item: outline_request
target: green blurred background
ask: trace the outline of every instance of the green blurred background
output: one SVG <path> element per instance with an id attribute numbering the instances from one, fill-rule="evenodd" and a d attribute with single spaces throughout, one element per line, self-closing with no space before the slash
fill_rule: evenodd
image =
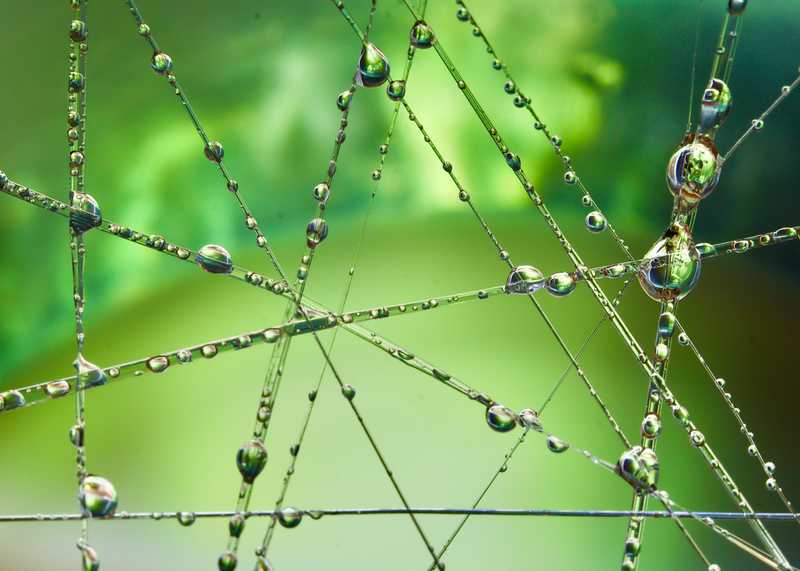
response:
<path id="1" fill-rule="evenodd" d="M 579 173 L 634 252 L 643 253 L 665 228 L 671 202 L 663 181 L 666 159 L 685 129 L 695 23 L 699 16 L 700 38 L 694 100 L 701 93 L 727 1 L 632 2 L 628 0 L 472 2 L 473 12 L 537 109 L 563 142 Z M 304 228 L 314 209 L 311 190 L 324 174 L 339 119 L 334 97 L 348 85 L 360 46 L 331 3 L 310 0 L 157 2 L 142 0 L 140 7 L 212 137 L 224 142 L 227 163 L 285 267 L 293 269 L 303 250 Z M 169 87 L 148 68 L 150 54 L 122 3 L 91 3 L 87 185 L 108 218 L 195 248 L 207 243 L 224 244 L 241 266 L 270 271 Z M 115 482 L 122 510 L 232 510 L 239 480 L 233 457 L 251 428 L 268 352 L 262 348 L 88 393 L 88 468 Z M 723 376 L 789 496 L 798 497 L 794 340 L 798 311 L 796 245 L 708 261 L 698 288 L 680 307 L 680 316 L 714 370 Z M 504 267 L 411 123 L 401 117 L 379 190 L 348 307 L 359 308 L 496 285 L 507 277 Z M 282 301 L 108 236 L 88 234 L 87 357 L 102 367 L 279 322 Z M 487 429 L 481 408 L 347 335 L 341 335 L 333 356 L 411 503 L 418 506 L 469 506 L 516 437 Z M 567 361 L 525 299 L 501 298 L 373 324 L 376 330 L 516 409 L 539 406 Z M 3 250 L 0 390 L 69 374 L 74 359 L 66 221 L 5 197 L 0 212 Z M 68 3 L 31 4 L 1 0 L 4 31 L 1 168 L 13 179 L 58 197 L 66 197 L 65 92 Z M 568 268 L 567 261 L 432 51 L 418 54 L 406 96 L 517 263 L 531 263 L 546 273 Z M 800 109 L 793 95 L 726 166 L 719 188 L 702 206 L 695 237 L 713 243 L 798 223 L 796 163 Z M 564 185 L 559 163 L 525 112 L 514 108 L 482 45 L 455 16 L 455 3 L 431 0 L 428 19 L 579 251 L 594 266 L 621 258 L 609 234 L 591 235 L 582 226 L 584 210 L 574 188 Z M 625 520 L 473 518 L 445 558 L 449 569 L 532 567 L 543 569 L 608 569 L 619 567 Z M 300 507 L 398 506 L 398 500 L 332 379 L 327 378 L 287 501 Z M 2 513 L 75 512 L 74 453 L 67 439 L 74 403 L 68 399 L 3 416 Z M 382 89 L 357 93 L 328 211 L 331 233 L 315 260 L 308 293 L 333 307 L 338 304 L 374 181 L 370 179 L 392 108 Z M 425 569 L 427 553 L 405 516 L 310 519 L 294 530 L 279 529 L 271 553 L 277 569 Z M 734 110 L 718 139 L 724 150 L 797 73 L 800 7 L 791 0 L 771 0 L 748 8 L 733 78 Z M 553 456 L 533 434 L 485 499 L 485 506 L 628 509 L 630 490 L 625 483 L 574 454 Z M 174 521 L 93 522 L 90 537 L 105 570 L 214 568 L 226 539 L 226 521 L 204 520 L 185 530 Z M 720 397 L 686 349 L 675 347 L 670 383 L 758 510 L 782 511 Z M 305 336 L 294 343 L 269 437 L 270 463 L 255 487 L 254 509 L 271 507 L 321 363 L 319 354 Z M 613 330 L 605 326 L 581 362 L 628 434 L 636 438 L 647 381 Z M 679 503 L 694 509 L 736 509 L 676 424 L 667 419 L 659 450 L 663 485 Z M 78 524 L 4 524 L 0 538 L 3 570 L 75 569 Z M 543 417 L 549 430 L 611 461 L 622 451 L 589 395 L 572 374 Z M 671 521 L 648 522 L 641 567 L 650 571 L 703 568 Z M 566 299 L 540 298 L 571 347 L 577 347 L 602 314 L 584 287 Z M 412 21 L 400 2 L 381 2 L 373 38 L 400 72 Z M 620 310 L 643 344 L 650 346 L 658 309 L 634 286 Z M 756 569 L 756 564 L 702 527 L 688 525 L 722 569 Z M 245 530 L 240 568 L 247 569 L 267 522 L 253 520 Z M 769 526 L 794 561 L 800 558 L 796 526 L 779 522 Z M 457 522 L 456 518 L 422 517 L 427 532 L 440 545 Z M 369 2 L 352 0 L 347 6 L 363 22 Z M 750 539 L 746 525 L 730 526 Z"/>

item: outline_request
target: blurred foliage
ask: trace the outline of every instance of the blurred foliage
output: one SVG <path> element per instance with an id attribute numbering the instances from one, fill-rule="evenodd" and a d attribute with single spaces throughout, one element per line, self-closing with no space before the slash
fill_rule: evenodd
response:
<path id="1" fill-rule="evenodd" d="M 701 27 L 693 101 L 702 91 L 726 2 L 597 0 L 473 3 L 476 16 L 539 113 L 559 135 L 583 180 L 635 252 L 644 252 L 666 225 L 671 200 L 663 182 L 666 159 L 683 134 L 688 110 L 695 22 Z M 296 267 L 306 222 L 312 211 L 311 190 L 324 173 L 337 127 L 336 95 L 348 85 L 360 47 L 329 1 L 142 2 L 140 6 L 211 137 L 224 142 L 226 161 L 287 269 Z M 90 8 L 88 186 L 107 218 L 185 245 L 224 244 L 239 262 L 269 272 L 228 193 L 166 82 L 149 70 L 149 53 L 122 4 L 93 2 Z M 237 484 L 232 455 L 248 432 L 265 356 L 241 354 L 140 384 L 135 381 L 89 395 L 89 464 L 119 487 L 124 509 L 231 509 Z M 700 286 L 680 310 L 707 357 L 725 374 L 791 494 L 800 487 L 790 433 L 791 400 L 773 398 L 794 389 L 789 336 L 798 308 L 794 245 L 708 263 Z M 505 273 L 414 127 L 402 116 L 385 168 L 350 306 L 361 307 L 498 284 Z M 108 236 L 89 235 L 88 357 L 103 366 L 276 322 L 281 304 L 228 281 L 218 281 Z M 510 440 L 488 432 L 477 409 L 343 336 L 336 353 L 415 505 L 468 505 L 496 466 Z M 14 387 L 69 373 L 72 356 L 71 283 L 65 221 L 1 196 L 0 231 L 4 248 L 1 387 Z M 0 99 L 5 115 L 0 166 L 12 179 L 62 199 L 67 194 L 65 121 L 66 5 L 41 8 L 6 0 L 0 6 L 7 48 Z M 378 329 L 519 408 L 539 403 L 566 363 L 541 322 L 517 300 L 500 299 L 443 313 L 392 320 Z M 434 53 L 418 53 L 406 97 L 515 259 L 552 273 L 568 264 Z M 695 237 L 711 243 L 799 222 L 795 198 L 799 108 L 793 95 L 726 166 L 719 188 L 702 207 Z M 561 166 L 525 112 L 515 109 L 481 43 L 454 16 L 454 3 L 431 1 L 428 19 L 559 220 L 563 220 L 576 247 L 593 265 L 617 261 L 621 255 L 608 236 L 590 236 L 578 224 L 585 213 L 573 189 L 563 184 Z M 505 521 L 487 518 L 470 523 L 452 553 L 454 569 L 535 560 L 546 569 L 602 568 L 618 564 L 625 521 Z M 331 234 L 315 263 L 310 292 L 336 306 L 373 182 L 370 178 L 392 109 L 382 90 L 357 93 L 329 207 Z M 397 504 L 348 413 L 329 385 L 291 497 L 305 507 Z M 0 480 L 19 493 L 5 494 L 0 511 L 73 510 L 72 452 L 65 439 L 72 406 L 64 401 L 3 418 L 11 463 Z M 280 569 L 343 568 L 421 569 L 426 556 L 406 520 L 312 521 L 275 541 Z M 774 0 L 749 7 L 733 77 L 734 110 L 718 140 L 724 150 L 797 73 L 798 7 L 793 0 Z M 532 441 L 487 500 L 488 505 L 627 508 L 629 490 L 574 457 L 554 460 Z M 204 522 L 184 531 L 175 522 L 92 525 L 105 569 L 211 566 L 224 541 L 223 522 Z M 673 366 L 674 383 L 756 504 L 778 511 L 731 420 L 696 364 L 685 353 Z M 630 434 L 636 434 L 646 382 L 609 328 L 586 356 L 584 366 Z M 305 341 L 290 359 L 286 403 L 278 408 L 269 473 L 257 487 L 257 507 L 270 506 L 308 388 L 321 363 Z M 680 433 L 668 423 L 661 450 L 666 485 L 676 499 L 699 509 L 733 508 Z M 612 460 L 619 452 L 594 405 L 572 378 L 547 415 L 550 429 Z M 50 524 L 46 552 L 31 525 L 4 529 L 4 569 L 35 569 L 73 557 L 74 526 Z M 693 556 L 670 522 L 651 522 L 644 560 L 646 569 L 684 569 Z M 400 70 L 411 20 L 400 3 L 381 2 L 372 38 Z M 564 300 L 543 301 L 574 348 L 600 315 L 586 291 Z M 650 343 L 656 308 L 638 292 L 629 293 L 622 311 L 644 343 Z M 749 569 L 730 548 L 697 530 L 726 568 Z M 453 522 L 424 519 L 440 542 Z M 347 2 L 361 22 L 369 2 Z M 263 526 L 253 521 L 246 545 L 253 545 Z"/>

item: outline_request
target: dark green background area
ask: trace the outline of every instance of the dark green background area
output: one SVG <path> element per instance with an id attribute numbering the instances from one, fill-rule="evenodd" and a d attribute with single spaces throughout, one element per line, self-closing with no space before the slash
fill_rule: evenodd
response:
<path id="1" fill-rule="evenodd" d="M 539 113 L 560 137 L 582 179 L 635 254 L 643 254 L 665 228 L 672 203 L 663 180 L 667 158 L 685 130 L 696 20 L 700 30 L 694 102 L 702 92 L 727 1 L 671 2 L 474 0 L 470 7 Z M 304 229 L 315 208 L 310 189 L 324 176 L 338 123 L 335 96 L 348 86 L 360 46 L 331 2 L 322 1 L 142 2 L 140 7 L 210 135 L 225 144 L 225 160 L 283 264 L 292 273 L 304 249 Z M 238 264 L 272 275 L 267 263 L 167 83 L 148 68 L 150 55 L 123 3 L 93 1 L 89 9 L 87 186 L 107 218 L 194 248 L 210 242 L 228 247 Z M 250 433 L 268 354 L 264 347 L 88 392 L 88 467 L 116 484 L 122 511 L 233 509 L 239 480 L 233 455 Z M 795 323 L 800 307 L 795 244 L 705 262 L 700 284 L 680 307 L 680 319 L 732 394 L 788 496 L 800 497 L 796 445 Z M 379 187 L 348 307 L 355 309 L 498 285 L 507 271 L 413 125 L 401 116 Z M 88 234 L 87 358 L 105 366 L 275 324 L 284 310 L 281 300 L 106 235 Z M 516 438 L 488 430 L 479 406 L 344 333 L 332 355 L 410 501 L 414 506 L 469 506 Z M 377 331 L 514 408 L 539 407 L 568 361 L 526 299 L 502 297 L 373 324 Z M 0 390 L 70 374 L 74 351 L 67 222 L 3 195 L 0 224 L 3 249 Z M 26 3 L 1 0 L 3 32 L 0 169 L 19 182 L 62 199 L 67 195 L 65 95 L 68 2 Z M 434 53 L 418 53 L 406 97 L 513 258 L 550 273 L 571 267 Z M 563 183 L 561 165 L 527 114 L 513 106 L 480 41 L 455 16 L 454 2 L 429 0 L 429 21 L 578 250 L 592 266 L 622 260 L 610 234 L 588 234 L 577 190 Z M 716 242 L 800 223 L 795 197 L 800 105 L 793 94 L 726 165 L 719 187 L 701 207 L 696 241 Z M 620 564 L 625 520 L 484 518 L 470 520 L 446 558 L 448 569 L 532 567 L 543 569 L 614 569 Z M 287 501 L 299 507 L 397 507 L 398 500 L 332 378 L 326 377 Z M 67 399 L 2 416 L 1 513 L 75 512 L 74 452 L 67 439 L 74 403 Z M 308 293 L 331 306 L 338 305 L 371 192 L 373 171 L 393 107 L 381 89 L 357 92 L 328 210 L 330 234 L 315 258 Z M 426 552 L 407 517 L 322 518 L 276 534 L 271 558 L 279 569 L 425 569 Z M 745 18 L 731 86 L 735 106 L 717 141 L 724 151 L 797 74 L 800 9 L 792 0 L 754 1 Z M 487 507 L 628 509 L 630 487 L 576 454 L 552 455 L 533 433 L 484 500 Z M 173 521 L 91 523 L 91 540 L 106 569 L 212 569 L 226 541 L 226 521 L 200 521 L 186 530 Z M 675 346 L 669 382 L 758 511 L 782 511 L 723 401 L 688 350 Z M 253 508 L 271 508 L 322 361 L 310 338 L 294 341 L 268 441 L 270 460 L 255 489 Z M 604 326 L 580 362 L 632 440 L 637 438 L 647 380 L 611 326 Z M 675 422 L 667 418 L 659 447 L 663 487 L 682 505 L 695 509 L 736 509 Z M 75 569 L 78 524 L 2 524 L 0 570 Z M 585 389 L 572 373 L 543 417 L 547 429 L 613 462 L 623 450 Z M 576 349 L 601 317 L 600 308 L 585 287 L 563 300 L 541 294 L 542 304 L 570 346 Z M 703 569 L 671 521 L 648 522 L 642 570 Z M 398 1 L 381 1 L 372 38 L 401 72 L 411 18 Z M 657 307 L 634 284 L 619 309 L 643 345 L 652 345 Z M 701 545 L 726 570 L 760 568 L 707 529 L 688 523 Z M 245 530 L 240 568 L 251 569 L 253 550 L 268 522 L 251 520 Z M 793 561 L 800 559 L 795 523 L 768 524 Z M 421 522 L 437 546 L 446 539 L 458 519 L 423 516 Z M 348 6 L 363 23 L 369 2 L 352 0 Z M 755 542 L 745 524 L 730 527 Z"/>

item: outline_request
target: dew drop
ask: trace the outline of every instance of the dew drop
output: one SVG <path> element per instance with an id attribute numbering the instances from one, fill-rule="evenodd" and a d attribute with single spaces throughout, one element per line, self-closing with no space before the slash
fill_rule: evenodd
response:
<path id="1" fill-rule="evenodd" d="M 161 75 L 167 75 L 171 71 L 173 64 L 171 57 L 167 54 L 163 52 L 155 52 L 152 58 L 151 66 L 155 72 Z M 149 27 L 148 32 L 149 34 Z"/>
<path id="2" fill-rule="evenodd" d="M 540 432 L 544 431 L 538 414 L 535 410 L 529 408 L 527 409 L 523 409 L 519 414 L 518 421 L 521 426 L 526 429 L 531 429 Z"/>
<path id="3" fill-rule="evenodd" d="M 117 492 L 111 482 L 104 478 L 97 476 L 88 476 L 82 480 L 79 492 L 79 499 L 84 513 L 92 517 L 101 518 L 106 518 L 111 517 L 116 509 L 118 502 Z"/>
<path id="4" fill-rule="evenodd" d="M 98 203 L 91 195 L 84 193 L 71 193 L 70 227 L 77 233 L 83 233 L 102 224 L 102 214 Z"/>
<path id="5" fill-rule="evenodd" d="M 96 552 L 92 547 L 88 546 L 84 546 L 82 549 L 82 557 L 83 571 L 99 571 L 100 567 L 100 562 Z"/>
<path id="6" fill-rule="evenodd" d="M 641 286 L 647 295 L 656 301 L 669 302 L 683 299 L 691 292 L 699 280 L 701 267 L 700 256 L 695 246 L 690 232 L 685 225 L 677 223 L 672 225 L 645 255 L 638 274 L 638 278 Z"/>
<path id="7" fill-rule="evenodd" d="M 528 265 L 522 265 L 514 268 L 510 273 L 507 279 L 506 288 L 507 293 L 525 294 L 535 292 L 544 287 L 545 281 L 543 274 L 535 267 Z"/>
<path id="8" fill-rule="evenodd" d="M 85 388 L 103 385 L 107 383 L 107 378 L 102 369 L 85 359 L 83 355 L 79 355 L 74 364 L 78 374 L 79 386 Z"/>
<path id="9" fill-rule="evenodd" d="M 213 344 L 208 344 L 201 347 L 201 355 L 205 358 L 210 359 L 216 356 L 218 352 L 217 346 Z"/>
<path id="10" fill-rule="evenodd" d="M 235 554 L 231 551 L 226 551 L 219 557 L 218 562 L 218 567 L 219 571 L 235 571 L 237 564 L 237 558 Z"/>
<path id="11" fill-rule="evenodd" d="M 352 97 L 353 93 L 349 90 L 345 90 L 338 95 L 337 100 L 337 106 L 341 111 L 345 111 L 349 107 Z"/>
<path id="12" fill-rule="evenodd" d="M 387 58 L 374 44 L 368 43 L 362 50 L 361 55 L 359 59 L 357 81 L 359 85 L 366 87 L 376 87 L 381 85 L 388 79 L 390 72 L 390 66 Z"/>
<path id="13" fill-rule="evenodd" d="M 188 527 L 194 524 L 196 520 L 196 514 L 193 512 L 177 512 L 177 520 L 181 526 Z"/>
<path id="14" fill-rule="evenodd" d="M 390 99 L 394 101 L 400 101 L 404 97 L 406 89 L 405 80 L 392 80 L 387 87 L 387 94 Z"/>
<path id="15" fill-rule="evenodd" d="M 635 488 L 638 490 L 653 490 L 658 482 L 660 467 L 658 459 L 653 449 L 636 446 L 623 453 L 618 461 L 616 468 L 619 475 Z"/>
<path id="16" fill-rule="evenodd" d="M 432 29 L 423 21 L 419 19 L 412 27 L 410 33 L 410 44 L 416 48 L 421 49 L 426 49 L 431 47 L 435 39 Z"/>
<path id="17" fill-rule="evenodd" d="M 310 248 L 315 248 L 323 241 L 324 241 L 328 234 L 328 226 L 326 221 L 321 218 L 313 218 L 308 224 L 306 229 L 307 245 Z"/>
<path id="18" fill-rule="evenodd" d="M 356 394 L 356 389 L 352 385 L 348 384 L 344 384 L 341 389 L 342 394 L 347 400 L 351 401 L 355 398 Z"/>
<path id="19" fill-rule="evenodd" d="M 487 408 L 485 417 L 489 427 L 498 432 L 509 432 L 515 428 L 517 419 L 514 411 L 500 404 L 493 404 Z"/>
<path id="20" fill-rule="evenodd" d="M 267 462 L 267 450 L 263 444 L 259 441 L 254 439 L 242 446 L 238 451 L 236 457 L 236 463 L 244 481 L 248 483 L 252 483 L 264 468 Z"/>
<path id="21" fill-rule="evenodd" d="M 70 389 L 70 384 L 66 381 L 54 381 L 47 384 L 44 390 L 47 396 L 51 398 L 57 398 L 62 397 L 69 393 Z"/>
<path id="22" fill-rule="evenodd" d="M 599 211 L 592 211 L 587 214 L 585 218 L 585 223 L 586 227 L 590 232 L 597 233 L 601 232 L 606 229 L 607 224 L 606 220 L 603 214 Z"/>
<path id="23" fill-rule="evenodd" d="M 548 448 L 551 452 L 558 453 L 562 453 L 569 449 L 569 445 L 567 442 L 562 440 L 556 436 L 550 435 L 547 439 L 546 443 Z"/>
<path id="24" fill-rule="evenodd" d="M 547 279 L 546 288 L 549 293 L 557 297 L 563 297 L 573 292 L 576 288 L 576 282 L 572 275 L 566 272 L 561 272 L 552 275 Z"/>
<path id="25" fill-rule="evenodd" d="M 278 513 L 278 522 L 285 528 L 294 528 L 301 524 L 302 518 L 302 513 L 293 507 L 284 507 Z"/>
<path id="26" fill-rule="evenodd" d="M 146 363 L 147 368 L 151 371 L 155 373 L 159 373 L 165 371 L 169 366 L 169 361 L 168 357 L 162 355 L 150 358 Z"/>
<path id="27" fill-rule="evenodd" d="M 218 245 L 210 244 L 201 247 L 196 256 L 195 261 L 198 266 L 209 273 L 222 274 L 227 274 L 232 272 L 233 268 L 233 264 L 231 256 L 225 248 Z"/>

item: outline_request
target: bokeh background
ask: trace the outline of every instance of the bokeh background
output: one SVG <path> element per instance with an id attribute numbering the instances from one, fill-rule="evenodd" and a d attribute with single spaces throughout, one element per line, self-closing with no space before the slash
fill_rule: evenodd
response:
<path id="1" fill-rule="evenodd" d="M 643 253 L 666 226 L 671 202 L 663 181 L 665 163 L 686 126 L 695 22 L 700 26 L 695 103 L 701 93 L 727 1 L 508 1 L 471 3 L 474 13 L 541 115 L 560 136 L 578 171 L 634 252 Z M 339 119 L 334 97 L 348 85 L 360 45 L 329 1 L 142 2 L 141 8 L 212 138 L 223 141 L 228 164 L 286 268 L 295 268 L 303 249 L 305 224 L 315 209 L 310 191 L 324 174 Z M 166 82 L 148 69 L 150 55 L 123 4 L 91 3 L 87 183 L 106 217 L 196 248 L 209 242 L 226 245 L 239 265 L 271 272 Z M 88 393 L 88 468 L 115 482 L 122 510 L 232 510 L 239 480 L 233 457 L 250 432 L 268 355 L 264 347 Z M 713 368 L 724 378 L 789 496 L 797 498 L 795 329 L 800 307 L 796 245 L 708 261 L 698 287 L 680 308 L 680 317 Z M 379 189 L 348 307 L 359 308 L 496 285 L 507 272 L 413 126 L 401 116 Z M 88 234 L 87 357 L 104 366 L 278 323 L 281 301 L 109 236 Z M 341 335 L 333 356 L 410 501 L 417 506 L 468 506 L 497 467 L 516 436 L 489 431 L 481 408 L 348 335 Z M 6 197 L 0 210 L 4 265 L 0 280 L 0 390 L 68 375 L 74 358 L 66 221 Z M 373 328 L 516 409 L 539 406 L 567 361 L 525 299 L 503 298 L 375 323 Z M 65 83 L 68 7 L 66 2 L 37 5 L 1 0 L 4 42 L 0 165 L 13 179 L 62 199 L 66 196 Z M 569 268 L 560 248 L 527 200 L 435 54 L 421 52 L 408 85 L 408 99 L 515 260 L 551 272 Z M 798 102 L 793 95 L 726 166 L 718 190 L 702 205 L 696 240 L 714 242 L 797 224 Z M 618 261 L 621 255 L 608 234 L 588 234 L 577 190 L 564 184 L 559 163 L 524 111 L 514 108 L 482 45 L 456 17 L 454 2 L 430 0 L 429 20 L 578 249 L 593 266 Z M 619 566 L 625 520 L 486 518 L 471 519 L 446 557 L 448 569 L 529 566 L 545 569 L 607 569 Z M 400 505 L 332 378 L 326 378 L 287 502 L 302 508 Z M 75 512 L 74 451 L 66 438 L 74 403 L 68 398 L 0 417 L 3 437 L 0 513 Z M 328 211 L 331 233 L 316 257 L 308 292 L 331 306 L 338 305 L 370 194 L 376 187 L 371 179 L 392 107 L 382 89 L 357 93 Z M 406 517 L 310 519 L 294 530 L 279 529 L 270 556 L 277 569 L 424 569 L 427 553 Z M 748 8 L 731 85 L 735 107 L 718 140 L 724 150 L 797 73 L 800 8 L 791 0 L 770 0 Z M 532 434 L 484 501 L 485 507 L 628 508 L 628 485 L 574 454 L 554 455 Z M 225 543 L 227 521 L 203 520 L 188 528 L 166 521 L 91 523 L 91 540 L 106 570 L 214 568 Z M 782 511 L 720 397 L 686 349 L 675 347 L 670 383 L 758 510 Z M 322 360 L 308 337 L 295 340 L 269 436 L 270 463 L 256 485 L 253 508 L 271 507 Z M 637 437 L 647 381 L 614 331 L 605 325 L 581 362 L 628 434 Z M 694 509 L 736 509 L 676 424 L 667 418 L 660 446 L 663 485 L 675 500 Z M 0 570 L 75 569 L 77 523 L 2 524 Z M 572 374 L 543 417 L 549 430 L 611 461 L 622 451 L 589 395 Z M 671 521 L 648 522 L 641 568 L 651 570 L 700 569 L 701 565 Z M 571 347 L 577 347 L 602 314 L 584 287 L 565 299 L 541 299 Z M 400 70 L 412 21 L 400 2 L 385 1 L 378 9 L 373 39 Z M 620 309 L 643 344 L 652 345 L 657 307 L 633 286 Z M 700 526 L 688 525 L 722 569 L 756 569 L 756 564 Z M 244 533 L 241 568 L 247 569 L 267 522 L 252 520 Z M 800 556 L 793 523 L 768 524 L 795 562 Z M 440 545 L 457 522 L 456 518 L 422 517 L 427 532 Z M 369 2 L 354 0 L 347 5 L 363 23 Z M 746 525 L 730 527 L 752 539 Z"/>

